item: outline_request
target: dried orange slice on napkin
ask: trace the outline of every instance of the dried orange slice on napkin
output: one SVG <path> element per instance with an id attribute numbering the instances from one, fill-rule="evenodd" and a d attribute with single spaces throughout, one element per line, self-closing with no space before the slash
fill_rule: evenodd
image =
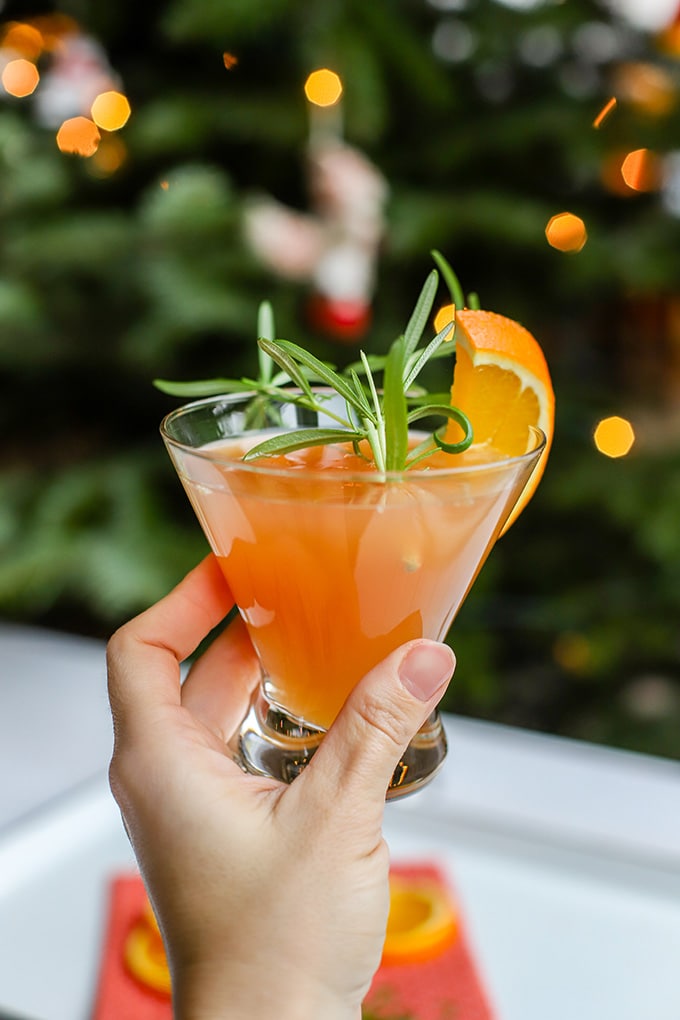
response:
<path id="1" fill-rule="evenodd" d="M 171 991 L 171 981 L 164 947 L 158 924 L 150 904 L 147 901 L 142 915 L 129 931 L 124 946 L 124 959 L 127 969 L 138 981 L 160 993 L 170 995 Z"/>
<path id="2" fill-rule="evenodd" d="M 383 965 L 423 961 L 436 955 L 454 941 L 457 935 L 458 925 L 456 911 L 445 887 L 433 878 L 426 876 L 404 877 L 390 874 L 390 907 L 382 960 Z"/>

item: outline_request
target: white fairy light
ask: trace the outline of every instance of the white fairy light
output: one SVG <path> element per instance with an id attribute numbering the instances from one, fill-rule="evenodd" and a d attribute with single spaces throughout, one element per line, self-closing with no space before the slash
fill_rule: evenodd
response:
<path id="1" fill-rule="evenodd" d="M 680 218 L 680 149 L 666 155 L 664 162 L 664 177 L 662 189 L 662 202 L 666 210 L 672 215 Z"/>
<path id="2" fill-rule="evenodd" d="M 546 5 L 546 0 L 496 0 L 496 2 L 516 10 L 524 11 L 533 10 L 539 7 Z"/>
<path id="3" fill-rule="evenodd" d="M 551 25 L 540 25 L 526 31 L 521 36 L 518 45 L 519 54 L 524 63 L 537 68 L 549 66 L 562 55 L 563 47 L 562 38 L 558 29 Z"/>
<path id="4" fill-rule="evenodd" d="M 457 19 L 449 18 L 441 21 L 436 27 L 432 36 L 432 48 L 435 55 L 441 59 L 450 63 L 461 63 L 471 56 L 476 46 L 476 36 L 467 24 Z"/>
<path id="5" fill-rule="evenodd" d="M 671 22 L 677 11 L 677 0 L 609 0 L 609 6 L 612 11 L 624 17 L 628 22 L 641 29 L 652 32 L 658 31 L 666 26 Z"/>

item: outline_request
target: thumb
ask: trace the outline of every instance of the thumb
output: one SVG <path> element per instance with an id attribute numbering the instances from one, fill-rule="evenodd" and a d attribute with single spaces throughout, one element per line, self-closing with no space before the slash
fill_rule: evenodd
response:
<path id="1" fill-rule="evenodd" d="M 309 787 L 319 785 L 318 793 L 334 799 L 346 798 L 350 804 L 375 805 L 382 814 L 387 787 L 404 750 L 439 702 L 452 675 L 456 657 L 447 645 L 421 638 L 401 646 L 367 674 L 354 689 L 301 777 L 309 795 Z"/>

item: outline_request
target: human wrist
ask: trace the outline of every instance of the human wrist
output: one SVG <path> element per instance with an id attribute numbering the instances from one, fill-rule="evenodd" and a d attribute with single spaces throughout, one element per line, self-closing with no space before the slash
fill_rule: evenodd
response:
<path id="1" fill-rule="evenodd" d="M 226 967 L 213 974 L 197 971 L 187 974 L 180 974 L 173 978 L 173 1020 L 270 1020 L 274 1016 L 279 1020 L 361 1020 L 361 1006 L 347 1001 L 325 987 L 309 981 L 308 975 L 298 981 L 289 974 L 277 976 L 273 968 L 263 972 L 244 973 L 244 968 L 234 969 Z"/>

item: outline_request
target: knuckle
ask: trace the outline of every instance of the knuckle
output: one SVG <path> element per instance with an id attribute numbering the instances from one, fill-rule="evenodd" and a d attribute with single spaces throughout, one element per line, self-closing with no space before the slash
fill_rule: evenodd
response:
<path id="1" fill-rule="evenodd" d="M 369 692 L 361 698 L 357 707 L 357 713 L 363 724 L 371 731 L 380 733 L 396 750 L 400 751 L 408 737 L 404 714 L 399 705 L 388 698 Z"/>
<path id="2" fill-rule="evenodd" d="M 129 624 L 125 624 L 117 629 L 108 640 L 106 650 L 106 658 L 109 671 L 119 665 L 122 660 L 124 660 L 131 644 L 132 637 Z"/>

